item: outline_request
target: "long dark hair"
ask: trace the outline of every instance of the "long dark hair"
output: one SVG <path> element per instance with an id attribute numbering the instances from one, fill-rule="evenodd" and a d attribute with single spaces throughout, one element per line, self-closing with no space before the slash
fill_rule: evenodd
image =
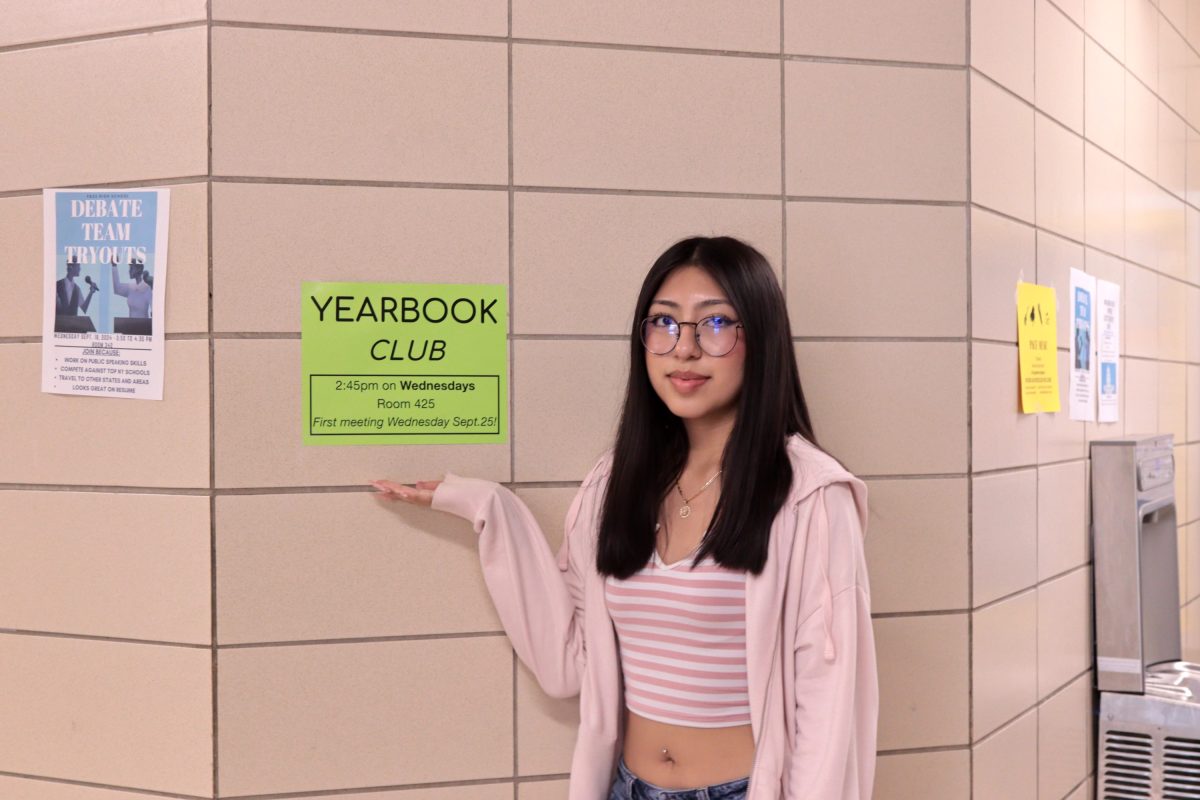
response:
<path id="1" fill-rule="evenodd" d="M 632 323 L 628 382 L 603 507 L 597 546 L 597 568 L 600 573 L 626 579 L 650 561 L 655 543 L 655 527 L 661 505 L 685 466 L 689 447 L 684 425 L 655 392 L 647 374 L 645 350 L 640 337 L 640 325 L 666 276 L 677 267 L 692 265 L 702 268 L 721 286 L 743 325 L 742 333 L 748 344 L 735 424 L 721 458 L 722 477 L 721 494 L 693 565 L 710 554 L 722 566 L 760 574 L 766 563 L 770 526 L 789 493 L 794 473 L 787 450 L 787 436 L 798 433 L 815 447 L 816 441 L 800 383 L 784 295 L 767 259 L 751 245 L 730 236 L 686 238 L 673 244 L 657 258 L 643 281 Z"/>

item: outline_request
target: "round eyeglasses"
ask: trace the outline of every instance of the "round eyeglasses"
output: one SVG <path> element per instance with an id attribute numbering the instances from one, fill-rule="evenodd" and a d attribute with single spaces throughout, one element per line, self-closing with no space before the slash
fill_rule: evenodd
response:
<path id="1" fill-rule="evenodd" d="M 715 357 L 724 356 L 732 350 L 738 341 L 738 329 L 744 326 L 726 315 L 713 315 L 696 322 L 679 322 L 669 315 L 657 314 L 646 318 L 640 325 L 641 338 L 646 350 L 655 355 L 664 355 L 670 353 L 675 347 L 679 339 L 681 326 L 692 325 L 697 344 L 704 353 Z"/>

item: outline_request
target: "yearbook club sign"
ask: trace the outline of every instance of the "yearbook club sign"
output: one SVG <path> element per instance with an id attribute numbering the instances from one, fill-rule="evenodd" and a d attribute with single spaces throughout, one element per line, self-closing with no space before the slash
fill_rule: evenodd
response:
<path id="1" fill-rule="evenodd" d="M 303 442 L 315 445 L 496 443 L 507 441 L 507 298 L 505 285 L 303 282 L 302 287 L 302 394 Z"/>

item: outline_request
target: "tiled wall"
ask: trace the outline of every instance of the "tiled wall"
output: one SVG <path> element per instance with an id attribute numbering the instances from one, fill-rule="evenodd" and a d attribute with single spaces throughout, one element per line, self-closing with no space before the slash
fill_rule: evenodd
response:
<path id="1" fill-rule="evenodd" d="M 624 336 L 640 278 L 657 252 L 684 234 L 731 233 L 755 243 L 775 264 L 787 293 L 802 376 L 820 441 L 868 481 L 873 505 L 868 544 L 882 697 L 877 799 L 1078 800 L 1090 796 L 1091 648 L 1087 443 L 1116 434 L 1159 431 L 1175 433 L 1187 655 L 1200 659 L 1200 2 L 1131 0 L 708 0 L 687 4 L 522 0 L 336 4 L 314 0 L 56 0 L 42 5 L 0 0 L 0 231 L 10 275 L 0 330 L 0 734 L 0 798 L 131 800 L 152 791 L 193 798 L 326 794 L 376 800 L 554 800 L 565 797 L 577 702 L 547 699 L 512 654 L 484 588 L 470 530 L 454 517 L 376 503 L 361 487 L 371 477 L 417 480 L 450 471 L 507 482 L 530 504 L 555 549 L 574 487 L 611 436 L 624 378 Z M 507 282 L 511 297 L 512 443 L 492 446 L 303 448 L 298 437 L 299 280 Z M 152 184 L 173 188 L 165 400 L 152 402 L 57 397 L 38 392 L 41 186 Z M 1013 293 L 1018 278 L 1054 286 L 1064 299 L 1072 265 L 1123 286 L 1122 423 L 1107 426 L 1018 413 Z M 1066 314 L 1059 371 L 1066 378 Z"/>

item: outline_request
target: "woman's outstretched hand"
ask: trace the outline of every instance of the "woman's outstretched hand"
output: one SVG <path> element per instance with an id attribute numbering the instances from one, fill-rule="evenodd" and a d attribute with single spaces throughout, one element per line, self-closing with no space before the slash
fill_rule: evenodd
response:
<path id="1" fill-rule="evenodd" d="M 368 483 L 377 490 L 377 495 L 387 500 L 401 500 L 417 506 L 431 507 L 434 490 L 443 481 L 439 480 L 425 481 L 417 481 L 413 486 L 382 479 L 376 479 Z"/>

